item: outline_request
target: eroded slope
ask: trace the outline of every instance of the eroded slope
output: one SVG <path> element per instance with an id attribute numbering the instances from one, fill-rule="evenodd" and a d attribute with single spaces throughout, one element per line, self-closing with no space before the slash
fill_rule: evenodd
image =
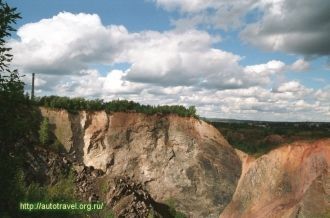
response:
<path id="1" fill-rule="evenodd" d="M 55 134 L 59 140 L 71 153 L 75 153 L 77 159 L 81 160 L 85 165 L 106 171 L 108 176 L 127 176 L 144 184 L 154 200 L 161 202 L 169 200 L 175 203 L 178 210 L 194 217 L 218 217 L 220 213 L 230 201 L 235 190 L 241 171 L 241 163 L 234 150 L 214 127 L 202 121 L 191 118 L 184 118 L 173 115 L 163 116 L 157 115 L 149 116 L 137 113 L 119 113 L 107 114 L 103 112 L 81 112 L 77 114 L 70 114 L 63 110 L 53 110 L 41 108 L 43 116 L 48 117 Z"/>
<path id="2" fill-rule="evenodd" d="M 226 208 L 220 217 L 224 218 L 231 217 L 251 217 L 255 218 L 272 217 L 329 217 L 330 213 L 330 172 L 329 168 L 330 162 L 330 139 L 313 142 L 298 142 L 278 148 L 255 160 L 253 158 L 239 152 L 242 159 L 243 165 L 242 174 L 232 201 Z"/>

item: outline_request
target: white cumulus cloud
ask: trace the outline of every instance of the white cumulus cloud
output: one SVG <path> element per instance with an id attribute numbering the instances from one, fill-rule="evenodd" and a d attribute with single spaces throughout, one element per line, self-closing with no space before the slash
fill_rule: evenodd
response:
<path id="1" fill-rule="evenodd" d="M 213 36 L 206 32 L 194 29 L 181 31 L 173 30 L 163 32 L 153 31 L 144 31 L 131 33 L 123 26 L 104 26 L 97 14 L 74 14 L 67 12 L 63 12 L 51 18 L 27 24 L 18 29 L 19 39 L 10 42 L 15 57 L 13 63 L 25 72 L 34 72 L 40 74 L 65 75 L 79 74 L 83 70 L 88 70 L 92 64 L 100 64 L 113 65 L 117 63 L 125 63 L 131 66 L 125 73 L 125 80 L 142 83 L 156 84 L 164 86 L 197 86 L 221 89 L 244 87 L 263 84 L 266 78 L 253 77 L 253 72 L 245 72 L 243 68 L 239 63 L 241 57 L 233 53 L 214 48 L 213 43 L 220 41 L 219 37 Z"/>
<path id="2" fill-rule="evenodd" d="M 291 68 L 293 71 L 300 72 L 307 71 L 309 68 L 310 67 L 309 62 L 305 61 L 307 60 L 302 59 L 298 59 L 298 60 L 294 62 L 291 66 Z"/>
<path id="3" fill-rule="evenodd" d="M 308 68 L 308 63 L 301 58 L 290 66 L 279 60 L 271 60 L 267 62 L 254 65 L 244 66 L 240 64 L 242 57 L 234 53 L 215 48 L 214 43 L 219 42 L 220 38 L 212 35 L 205 31 L 192 28 L 182 29 L 175 29 L 161 32 L 153 31 L 129 32 L 124 26 L 116 25 L 104 26 L 98 15 L 92 14 L 62 12 L 51 18 L 24 25 L 18 29 L 18 39 L 12 39 L 10 45 L 13 49 L 14 63 L 23 74 L 37 73 L 36 87 L 38 94 L 43 95 L 54 94 L 58 95 L 92 97 L 108 100 L 116 98 L 124 98 L 150 104 L 171 104 L 196 105 L 201 116 L 246 119 L 299 120 L 312 119 L 317 120 L 320 115 L 323 121 L 329 119 L 328 89 L 316 90 L 307 88 L 297 81 L 288 81 L 284 79 L 277 84 L 273 84 L 273 77 L 279 75 L 288 70 L 300 71 Z M 188 11 L 199 11 L 198 6 L 204 8 L 196 1 Z M 128 67 L 124 69 L 116 69 L 116 64 L 123 64 Z M 99 64 L 110 70 L 98 69 Z M 216 1 L 209 1 L 211 7 Z M 27 76 L 26 83 L 31 79 Z"/>

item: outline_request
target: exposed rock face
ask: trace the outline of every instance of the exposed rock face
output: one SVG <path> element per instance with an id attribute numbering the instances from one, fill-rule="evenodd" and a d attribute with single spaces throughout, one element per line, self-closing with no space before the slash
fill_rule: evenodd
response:
<path id="1" fill-rule="evenodd" d="M 116 217 L 133 217 L 131 218 L 140 217 L 147 217 L 152 206 L 153 201 L 149 194 L 143 189 L 141 184 L 137 184 L 131 181 L 127 178 L 116 178 L 114 181 L 114 186 L 108 194 L 107 198 L 108 199 L 108 204 L 112 207 Z M 129 205 L 129 207 L 126 206 Z"/>
<path id="2" fill-rule="evenodd" d="M 154 200 L 161 202 L 168 200 L 175 201 L 177 209 L 193 217 L 218 217 L 220 213 L 230 201 L 235 190 L 241 171 L 241 162 L 234 150 L 214 127 L 202 121 L 191 118 L 183 118 L 174 115 L 164 116 L 157 115 L 149 116 L 137 113 L 119 113 L 107 114 L 103 112 L 81 112 L 77 114 L 70 114 L 63 110 L 52 110 L 41 108 L 42 115 L 48 117 L 54 129 L 54 133 L 60 141 L 70 152 L 74 152 L 78 159 L 82 161 L 85 165 L 106 171 L 107 175 L 115 177 L 122 176 L 127 176 L 143 184 Z M 59 130 L 65 129 L 65 134 Z"/>
<path id="3" fill-rule="evenodd" d="M 94 201 L 100 200 L 98 195 L 96 195 L 96 188 L 94 187 L 98 177 L 102 176 L 105 173 L 101 170 L 95 169 L 92 167 L 88 167 L 81 165 L 73 165 L 74 172 L 75 178 L 76 189 L 75 190 L 76 195 L 80 197 L 79 198 L 89 202 Z"/>
<path id="4" fill-rule="evenodd" d="M 26 179 L 28 184 L 36 181 L 42 184 L 50 184 L 52 185 L 56 183 L 62 175 L 68 175 L 70 171 L 71 163 L 65 156 L 61 157 L 57 154 L 46 149 L 41 147 L 36 147 L 33 149 L 28 149 L 24 151 L 25 159 L 24 165 L 26 168 Z"/>
<path id="5" fill-rule="evenodd" d="M 43 116 L 48 118 L 49 119 L 50 127 L 52 131 L 56 136 L 59 141 L 65 148 L 68 151 L 72 148 L 73 144 L 72 137 L 73 139 L 73 133 L 71 130 L 70 114 L 63 110 L 55 112 L 54 114 L 51 110 L 42 109 L 41 111 Z M 57 125 L 57 124 L 61 124 L 62 125 Z"/>
<path id="6" fill-rule="evenodd" d="M 191 118 L 184 118 L 172 115 L 165 116 L 130 113 L 81 112 L 76 114 L 70 114 L 63 110 L 52 110 L 41 108 L 42 115 L 49 118 L 52 131 L 70 154 L 77 176 L 77 193 L 85 199 L 99 199 L 98 190 L 99 178 L 107 181 L 109 185 L 103 199 L 114 209 L 116 215 L 126 217 L 145 217 L 150 211 L 159 212 L 158 217 L 168 217 L 159 211 L 167 211 L 166 205 L 160 204 L 169 200 L 176 203 L 176 209 L 192 217 L 250 217 L 256 218 L 273 217 L 330 217 L 330 139 L 313 142 L 298 142 L 280 147 L 257 159 L 239 151 L 235 152 L 218 131 L 207 123 Z M 48 166 L 46 162 L 55 169 L 64 167 L 66 160 L 45 162 L 43 168 L 33 163 L 42 158 L 29 158 L 29 162 L 33 172 L 38 172 Z M 50 178 L 56 178 L 57 172 L 49 171 Z M 274 136 L 269 141 L 280 141 L 280 137 Z"/>
<path id="7" fill-rule="evenodd" d="M 322 140 L 315 142 L 298 142 L 278 148 L 263 156 L 257 159 L 252 158 L 239 151 L 243 164 L 242 174 L 232 201 L 223 212 L 220 217 L 224 218 L 249 217 L 257 218 L 272 217 L 293 217 L 329 217 L 330 213 L 330 140 Z"/>

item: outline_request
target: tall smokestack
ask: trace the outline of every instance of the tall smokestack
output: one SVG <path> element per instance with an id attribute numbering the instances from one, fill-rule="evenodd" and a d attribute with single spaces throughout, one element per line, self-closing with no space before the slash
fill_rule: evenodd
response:
<path id="1" fill-rule="evenodd" d="M 31 96 L 31 100 L 35 99 L 34 98 L 34 85 L 35 77 L 35 73 L 32 73 L 32 87 Z"/>

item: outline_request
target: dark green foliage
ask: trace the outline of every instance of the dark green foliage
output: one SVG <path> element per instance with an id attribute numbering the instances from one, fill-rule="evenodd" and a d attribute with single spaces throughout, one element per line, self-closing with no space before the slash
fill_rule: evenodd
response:
<path id="1" fill-rule="evenodd" d="M 23 185 L 24 189 L 24 194 L 20 201 L 25 202 L 30 202 L 28 203 L 37 202 L 47 203 L 49 202 L 54 203 L 61 202 L 68 203 L 77 201 L 74 196 L 74 186 L 75 188 L 74 180 L 74 176 L 72 171 L 67 175 L 61 175 L 61 177 L 57 183 L 53 185 L 42 186 L 37 183 L 33 182 L 27 186 Z M 26 217 L 50 217 L 48 218 L 57 217 L 85 217 L 79 213 L 82 211 L 34 211 L 30 212 L 26 211 L 20 211 L 20 214 Z"/>
<path id="2" fill-rule="evenodd" d="M 12 49 L 7 47 L 6 46 L 5 38 L 10 36 L 12 31 L 14 31 L 11 25 L 16 23 L 16 19 L 20 18 L 19 13 L 16 12 L 16 8 L 11 8 L 8 4 L 1 0 L 0 1 L 0 142 L 1 150 L 6 149 L 11 143 L 24 135 L 26 126 L 24 124 L 24 115 L 20 111 L 22 107 L 27 105 L 28 100 L 24 95 L 24 84 L 21 80 L 17 70 L 11 70 L 9 66 L 13 56 L 8 52 Z"/>
<path id="3" fill-rule="evenodd" d="M 60 180 L 56 185 L 48 187 L 42 187 L 34 183 L 27 186 L 24 180 L 24 158 L 27 151 L 37 140 L 37 133 L 40 117 L 35 108 L 31 104 L 28 95 L 24 95 L 24 84 L 21 80 L 17 70 L 12 70 L 9 65 L 12 59 L 10 52 L 11 48 L 6 47 L 5 39 L 11 35 L 10 32 L 14 30 L 11 25 L 15 23 L 16 19 L 20 18 L 19 13 L 2 0 L 0 0 L 0 188 L 1 192 L 0 197 L 0 217 L 54 217 L 58 217 L 58 214 L 51 215 L 26 213 L 22 216 L 22 212 L 19 209 L 19 203 L 25 200 L 37 201 L 59 199 L 72 200 L 73 194 L 73 180 L 72 176 L 66 177 Z M 46 142 L 48 137 L 43 137 L 42 141 Z M 60 216 L 63 217 L 74 217 L 72 216 Z"/>
<path id="4" fill-rule="evenodd" d="M 55 185 L 47 187 L 45 197 L 44 201 L 45 200 L 51 202 L 51 201 L 55 202 L 64 201 L 62 202 L 67 202 L 75 200 L 74 195 L 74 186 L 75 188 L 74 180 L 74 176 L 72 171 L 70 171 L 70 172 L 67 176 L 63 175 L 62 177 Z"/>
<path id="5" fill-rule="evenodd" d="M 46 188 L 41 186 L 37 183 L 32 182 L 31 184 L 26 187 L 25 188 L 25 192 L 24 201 L 22 198 L 22 202 L 39 202 L 45 199 L 47 189 Z"/>
<path id="6" fill-rule="evenodd" d="M 10 52 L 11 48 L 6 47 L 5 39 L 10 36 L 13 29 L 11 25 L 15 24 L 16 20 L 20 17 L 15 8 L 11 7 L 2 0 L 0 0 L 0 188 L 1 192 L 0 197 L 0 217 L 19 217 L 18 206 L 19 201 L 24 197 L 24 185 L 22 169 L 22 159 L 20 151 L 20 147 L 27 146 L 24 142 L 28 141 L 27 138 L 31 136 L 31 130 L 36 122 L 31 119 L 37 117 L 30 116 L 35 112 L 30 108 L 29 99 L 24 96 L 24 84 L 21 80 L 17 70 L 12 70 L 9 65 L 12 59 Z"/>
<path id="7" fill-rule="evenodd" d="M 57 137 L 53 137 L 53 142 L 51 143 L 49 148 L 55 152 L 57 153 L 61 153 L 66 151 L 64 147 L 58 140 L 58 139 L 55 138 Z"/>
<path id="8" fill-rule="evenodd" d="M 39 140 L 42 145 L 47 145 L 49 143 L 50 139 L 50 133 L 49 126 L 49 122 L 47 118 L 44 118 L 40 125 L 40 128 L 38 134 L 39 132 Z"/>
<path id="9" fill-rule="evenodd" d="M 22 170 L 20 168 L 21 162 L 19 157 L 13 157 L 2 152 L 0 154 L 0 186 L 1 190 L 0 199 L 0 217 L 18 217 L 18 206 L 19 200 L 23 198 L 24 194 L 24 179 Z"/>
<path id="10" fill-rule="evenodd" d="M 299 122 L 295 123 L 289 122 L 275 122 L 253 121 L 239 121 L 235 122 L 211 122 L 224 136 L 231 145 L 236 148 L 250 154 L 257 155 L 262 155 L 279 146 L 285 143 L 290 143 L 297 140 L 313 140 L 330 137 L 330 123 L 317 123 Z"/>
<path id="11" fill-rule="evenodd" d="M 150 115 L 157 114 L 167 115 L 165 114 L 176 114 L 180 116 L 187 117 L 197 117 L 195 106 L 191 106 L 187 109 L 186 107 L 179 105 L 168 105 L 160 106 L 142 105 L 138 103 L 132 101 L 124 100 L 114 100 L 110 102 L 103 102 L 103 100 L 87 100 L 83 98 L 73 98 L 54 96 L 44 96 L 46 97 L 37 98 L 35 101 L 37 105 L 42 106 L 48 107 L 52 108 L 65 109 L 71 112 L 76 112 L 80 110 L 91 110 L 93 111 L 104 110 L 108 112 L 136 112 Z"/>
<path id="12" fill-rule="evenodd" d="M 6 42 L 5 43 L 5 38 L 11 36 L 11 32 L 16 30 L 10 25 L 17 23 L 16 22 L 17 19 L 21 18 L 19 13 L 16 12 L 16 8 L 13 8 L 8 5 L 5 1 L 1 0 L 0 1 L 0 53 L 0 68 L 2 72 L 7 71 L 5 72 L 11 73 L 10 68 L 9 70 L 8 66 L 12 59 L 12 55 L 8 52 L 12 49 L 5 46 Z M 0 77 L 0 81 L 2 82 L 7 80 L 6 78 Z M 5 87 L 1 87 L 1 88 L 5 88 L 6 86 Z"/>
<path id="13" fill-rule="evenodd" d="M 186 218 L 187 216 L 181 212 L 180 212 L 175 209 L 175 205 L 176 205 L 174 200 L 172 199 L 170 199 L 166 201 L 167 206 L 168 204 L 169 210 L 171 217 L 176 218 Z"/>

